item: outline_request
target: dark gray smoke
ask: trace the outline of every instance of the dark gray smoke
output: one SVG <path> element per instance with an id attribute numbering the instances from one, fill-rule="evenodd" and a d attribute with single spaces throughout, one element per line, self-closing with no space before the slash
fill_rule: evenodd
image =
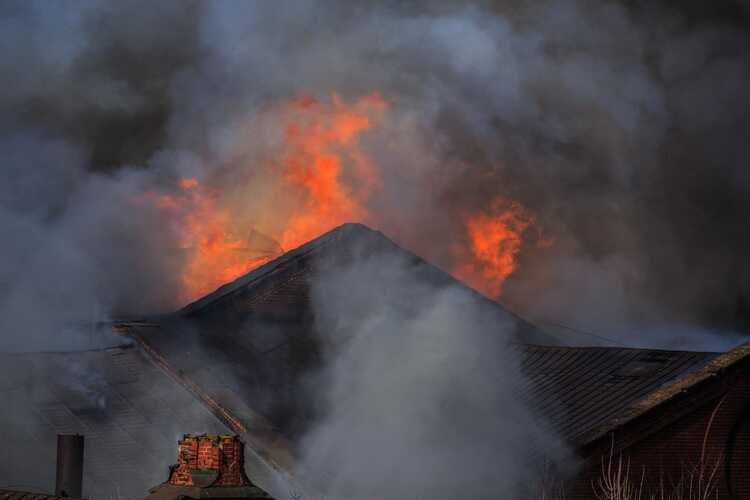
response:
<path id="1" fill-rule="evenodd" d="M 0 148 L 5 176 L 0 191 L 0 226 L 3 236 L 0 264 L 0 323 L 4 346 L 20 347 L 17 339 L 65 342 L 58 325 L 118 314 L 153 312 L 176 306 L 176 285 L 184 256 L 174 247 L 177 238 L 150 205 L 138 202 L 139 193 L 168 189 L 179 175 L 204 175 L 253 153 L 253 137 L 242 128 L 265 106 L 301 93 L 325 97 L 334 91 L 350 99 L 378 90 L 392 102 L 390 118 L 367 144 L 380 169 L 384 188 L 368 202 L 381 230 L 448 270 L 454 268 L 454 244 L 464 238 L 463 215 L 488 205 L 498 195 L 519 201 L 537 218 L 501 299 L 516 311 L 538 321 L 572 324 L 626 340 L 647 324 L 677 334 L 682 327 L 746 331 L 750 322 L 747 217 L 750 210 L 746 144 L 749 128 L 747 7 L 740 2 L 711 10 L 698 3 L 570 1 L 558 2 L 434 2 L 428 7 L 389 1 L 375 7 L 351 2 L 267 4 L 263 2 L 4 2 L 0 8 L 0 73 L 5 78 L 0 103 Z M 536 245 L 542 237 L 554 244 Z"/>
<path id="2" fill-rule="evenodd" d="M 334 92 L 351 101 L 377 90 L 390 101 L 389 114 L 363 145 L 379 168 L 383 187 L 367 201 L 373 224 L 404 245 L 449 271 L 456 266 L 454 248 L 466 239 L 464 218 L 500 197 L 519 201 L 536 219 L 524 236 L 517 269 L 505 284 L 501 299 L 517 312 L 538 322 L 572 325 L 630 343 L 701 348 L 722 348 L 710 334 L 750 330 L 750 273 L 749 254 L 750 172 L 747 168 L 750 106 L 747 3 L 729 2 L 712 10 L 700 3 L 584 0 L 467 2 L 306 2 L 88 1 L 7 1 L 0 3 L 0 147 L 3 177 L 0 193 L 0 350 L 69 349 L 101 343 L 82 322 L 176 309 L 180 275 L 185 263 L 178 228 L 148 201 L 149 193 L 169 193 L 182 175 L 209 181 L 220 172 L 226 184 L 252 170 L 272 134 L 256 118 L 275 104 L 304 93 L 326 99 Z M 486 326 L 456 290 L 427 290 L 400 280 L 399 263 L 379 262 L 317 284 L 318 292 L 341 300 L 318 305 L 322 331 L 335 336 L 342 326 L 326 323 L 332 316 L 344 321 L 351 338 L 330 368 L 325 417 L 305 439 L 305 467 L 331 497 L 364 498 L 373 491 L 409 498 L 446 498 L 466 491 L 479 498 L 495 498 L 497 491 L 513 492 L 530 477 L 518 439 L 556 450 L 555 437 L 536 425 L 513 391 L 520 390 L 515 356 Z M 369 273 L 390 281 L 395 295 L 367 301 L 336 279 L 367 281 Z"/>

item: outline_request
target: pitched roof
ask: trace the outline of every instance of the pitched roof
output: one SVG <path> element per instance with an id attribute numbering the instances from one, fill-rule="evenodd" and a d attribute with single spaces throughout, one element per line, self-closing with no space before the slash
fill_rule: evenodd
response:
<path id="1" fill-rule="evenodd" d="M 273 500 L 266 492 L 255 486 L 244 486 L 240 487 L 230 486 L 220 486 L 204 488 L 192 486 L 176 486 L 167 484 L 163 484 L 151 490 L 145 500 L 167 500 L 196 499 L 207 498 L 219 500 L 237 500 L 242 499 Z"/>
<path id="2" fill-rule="evenodd" d="M 109 498 L 142 499 L 148 488 L 165 480 L 172 462 L 177 439 L 187 430 L 221 433 L 229 432 L 228 428 L 211 414 L 209 410 L 146 358 L 143 352 L 132 346 L 122 346 L 103 350 L 73 352 L 0 354 L 0 395 L 4 409 L 0 414 L 0 439 L 4 445 L 0 457 L 0 487 L 20 487 L 37 491 L 52 491 L 55 483 L 56 453 L 56 433 L 79 433 L 85 435 L 83 497 L 92 499 Z M 248 467 L 259 467 L 254 463 Z"/>
<path id="3" fill-rule="evenodd" d="M 88 498 L 142 498 L 147 488 L 166 479 L 166 466 L 172 462 L 175 442 L 185 432 L 238 432 L 249 446 L 246 464 L 249 476 L 269 491 L 274 468 L 291 471 L 294 441 L 299 424 L 316 416 L 308 389 L 298 379 L 319 361 L 320 341 L 311 331 L 309 281 L 321 259 L 381 251 L 402 252 L 412 263 L 414 273 L 435 283 L 456 284 L 452 277 L 395 245 L 381 234 L 358 225 L 345 225 L 267 264 L 172 315 L 148 321 L 118 322 L 114 328 L 136 340 L 141 349 L 125 346 L 91 352 L 0 354 L 0 397 L 17 411 L 0 413 L 0 436 L 9 453 L 0 453 L 0 477 L 44 491 L 54 484 L 55 434 L 78 432 L 86 435 L 84 491 Z M 696 391 L 750 359 L 750 343 L 725 354 L 596 347 L 571 347 L 531 345 L 545 334 L 476 293 L 477 300 L 500 320 L 510 318 L 518 325 L 518 345 L 528 382 L 524 393 L 529 402 L 545 415 L 568 441 L 580 448 L 692 391 Z M 32 442 L 33 455 L 23 454 Z"/>
<path id="4" fill-rule="evenodd" d="M 230 426 L 245 437 L 272 466 L 289 470 L 293 454 L 292 443 L 302 421 L 314 417 L 308 391 L 296 381 L 319 360 L 320 341 L 311 331 L 311 321 L 309 284 L 319 262 L 333 256 L 339 259 L 384 251 L 401 253 L 413 262 L 415 274 L 434 283 L 461 286 L 450 276 L 398 246 L 380 233 L 357 224 L 346 224 L 272 261 L 182 309 L 178 314 L 153 323 L 121 323 L 120 328 L 134 337 L 162 364 Z M 499 305 L 477 294 L 477 300 L 498 315 L 498 319 L 512 317 L 518 326 L 518 344 L 529 383 L 525 392 L 529 401 L 548 417 L 565 439 L 577 446 L 584 446 L 650 409 L 646 402 L 663 393 L 674 384 L 684 383 L 716 357 L 716 353 L 669 351 L 612 347 L 565 347 L 539 344 L 551 339 L 531 325 L 514 316 Z"/>
<path id="5" fill-rule="evenodd" d="M 606 433 L 616 430 L 630 434 L 626 439 L 620 438 L 621 448 L 637 442 L 703 405 L 719 399 L 724 393 L 733 387 L 739 376 L 746 374 L 750 363 L 750 342 L 746 342 L 727 352 L 714 355 L 704 364 L 691 370 L 684 372 L 636 401 L 621 413 L 608 429 L 603 427 L 598 435 L 592 435 L 589 444 L 594 443 L 596 439 L 604 437 Z"/>
<path id="6" fill-rule="evenodd" d="M 60 497 L 38 493 L 10 490 L 4 490 L 0 489 L 0 500 L 75 500 L 68 497 Z"/>
<path id="7" fill-rule="evenodd" d="M 458 287 L 472 294 L 481 306 L 493 311 L 500 317 L 509 318 L 516 324 L 519 340 L 530 343 L 556 343 L 556 339 L 517 316 L 496 302 L 488 299 L 437 267 L 397 244 L 380 232 L 361 224 L 346 223 L 303 245 L 286 253 L 190 304 L 178 312 L 180 316 L 188 318 L 207 317 L 215 318 L 218 312 L 225 321 L 228 315 L 269 314 L 277 320 L 282 315 L 304 316 L 310 312 L 309 284 L 314 274 L 327 264 L 341 265 L 354 258 L 360 259 L 380 255 L 398 255 L 411 264 L 410 270 L 417 279 L 439 286 L 449 286 Z"/>
<path id="8" fill-rule="evenodd" d="M 214 413 L 247 441 L 274 467 L 284 470 L 291 468 L 293 447 L 290 443 L 312 420 L 316 406 L 303 380 L 320 362 L 321 342 L 315 331 L 310 286 L 314 276 L 352 260 L 382 255 L 400 256 L 409 272 L 422 283 L 463 288 L 473 297 L 477 305 L 499 324 L 511 322 L 516 325 L 517 338 L 526 341 L 552 341 L 544 333 L 509 312 L 500 305 L 467 288 L 448 274 L 400 247 L 380 233 L 359 224 L 345 224 L 302 246 L 283 255 L 182 309 L 178 313 L 149 322 L 120 322 L 115 327 L 136 339 L 157 363 L 211 408 Z"/>
<path id="9" fill-rule="evenodd" d="M 522 356 L 522 369 L 527 377 L 526 397 L 536 410 L 546 417 L 568 442 L 578 447 L 582 447 L 625 423 L 630 415 L 656 393 L 675 383 L 693 375 L 718 356 L 714 353 L 675 351 L 613 347 L 564 347 L 519 345 Z"/>

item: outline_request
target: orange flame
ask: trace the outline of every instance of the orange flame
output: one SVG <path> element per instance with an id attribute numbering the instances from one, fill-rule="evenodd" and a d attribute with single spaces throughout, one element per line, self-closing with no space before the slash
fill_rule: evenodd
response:
<path id="1" fill-rule="evenodd" d="M 374 215 L 367 211 L 367 202 L 380 186 L 380 176 L 376 165 L 360 146 L 365 134 L 381 123 L 390 104 L 377 93 L 348 103 L 336 94 L 326 101 L 303 96 L 269 110 L 271 122 L 280 126 L 281 147 L 263 160 L 233 168 L 231 184 L 219 176 L 203 181 L 191 177 L 179 179 L 177 192 L 169 194 L 147 193 L 149 202 L 167 215 L 166 219 L 176 225 L 185 262 L 181 275 L 182 289 L 179 300 L 185 302 L 192 301 L 237 278 L 284 252 L 300 245 L 341 224 L 348 222 L 378 223 Z M 454 274 L 469 285 L 493 298 L 500 296 L 503 283 L 514 270 L 525 232 L 535 221 L 530 213 L 518 203 L 498 197 L 487 209 L 464 216 L 465 238 L 454 250 Z M 429 259 L 431 247 L 414 249 Z"/>
<path id="2" fill-rule="evenodd" d="M 467 216 L 465 220 L 470 255 L 459 259 L 459 265 L 454 271 L 455 275 L 470 286 L 490 297 L 496 298 L 501 294 L 503 283 L 516 268 L 516 259 L 522 245 L 522 235 L 535 221 L 526 209 L 517 202 L 509 201 L 499 197 L 495 199 L 487 210 Z M 459 250 L 459 254 L 466 252 Z"/>
<path id="3" fill-rule="evenodd" d="M 324 106 L 321 102 L 309 98 L 295 101 L 290 110 L 293 120 L 286 130 L 286 150 L 281 162 L 285 180 L 302 195 L 304 201 L 302 209 L 290 217 L 280 237 L 280 245 L 287 250 L 298 246 L 342 223 L 362 221 L 368 216 L 363 204 L 380 181 L 377 172 L 369 158 L 359 149 L 358 140 L 361 134 L 371 128 L 381 115 L 387 103 L 379 94 L 373 94 L 349 106 L 334 94 L 330 106 Z M 345 163 L 350 165 L 350 172 L 345 172 Z"/>
<path id="4" fill-rule="evenodd" d="M 234 231 L 232 213 L 219 207 L 217 193 L 204 187 L 194 178 L 181 178 L 179 182 L 180 192 L 176 194 L 155 196 L 152 192 L 149 197 L 158 208 L 170 214 L 177 221 L 180 240 L 179 247 L 190 254 L 181 276 L 183 288 L 180 297 L 180 301 L 189 301 L 213 290 L 219 285 L 235 279 L 267 261 L 279 253 L 278 249 L 260 247 L 252 241 L 253 231 L 243 235 Z"/>
<path id="5" fill-rule="evenodd" d="M 180 301 L 194 300 L 261 265 L 284 251 L 294 248 L 345 222 L 364 221 L 368 216 L 364 203 L 379 182 L 378 174 L 369 158 L 362 151 L 359 144 L 361 136 L 379 120 L 388 104 L 379 94 L 372 94 L 349 105 L 335 94 L 328 103 L 307 97 L 296 99 L 274 111 L 283 125 L 283 146 L 281 154 L 262 165 L 246 165 L 248 172 L 255 172 L 239 185 L 228 186 L 220 192 L 208 188 L 192 177 L 180 179 L 178 194 L 148 196 L 155 206 L 168 213 L 177 224 L 181 235 L 180 247 L 187 253 L 187 261 L 181 277 L 183 286 Z M 248 211 L 246 206 L 237 206 L 236 200 L 260 196 L 252 183 L 258 181 L 258 174 L 273 187 L 274 196 L 264 199 L 265 205 Z"/>

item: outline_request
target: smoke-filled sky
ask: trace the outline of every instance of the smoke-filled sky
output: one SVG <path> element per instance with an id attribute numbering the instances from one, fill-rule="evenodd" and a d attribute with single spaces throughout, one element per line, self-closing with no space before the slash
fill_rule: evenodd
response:
<path id="1" fill-rule="evenodd" d="M 352 104 L 376 94 L 388 103 L 385 115 L 358 145 L 379 174 L 377 182 L 360 200 L 365 221 L 447 270 L 455 269 L 466 234 L 466 216 L 491 210 L 498 199 L 517 202 L 533 222 L 523 233 L 514 269 L 503 285 L 499 300 L 536 322 L 566 324 L 639 345 L 710 347 L 709 332 L 745 332 L 750 328 L 750 272 L 747 216 L 750 212 L 750 170 L 746 168 L 749 106 L 748 3 L 735 1 L 711 10 L 700 2 L 616 2 L 569 0 L 541 2 L 384 2 L 377 6 L 364 2 L 82 2 L 6 1 L 0 4 L 0 110 L 0 148 L 4 181 L 0 186 L 0 328 L 3 348 L 70 347 L 74 342 L 59 326 L 84 320 L 168 310 L 179 306 L 180 286 L 187 264 L 179 227 L 149 197 L 177 195 L 180 179 L 195 178 L 215 192 L 232 192 L 228 204 L 269 227 L 279 214 L 276 179 L 262 169 L 277 154 L 283 104 L 301 96 Z"/>

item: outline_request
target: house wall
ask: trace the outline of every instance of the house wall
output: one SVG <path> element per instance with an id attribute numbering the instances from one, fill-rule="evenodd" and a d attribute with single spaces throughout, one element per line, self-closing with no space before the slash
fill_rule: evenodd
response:
<path id="1" fill-rule="evenodd" d="M 668 494 L 681 482 L 687 488 L 692 473 L 694 491 L 703 471 L 703 484 L 713 472 L 719 499 L 735 500 L 750 499 L 750 373 L 741 376 L 725 395 L 701 407 L 663 429 L 655 435 L 628 448 L 622 452 L 622 465 L 624 469 L 629 463 L 629 478 L 639 484 L 642 476 L 648 493 L 657 493 L 662 486 Z M 590 458 L 583 470 L 566 488 L 566 499 L 587 500 L 597 498 L 591 485 L 603 477 L 602 464 L 605 471 L 610 462 L 610 452 L 604 452 Z M 619 456 L 615 455 L 611 461 L 611 470 L 614 476 L 619 462 Z M 676 498 L 688 500 L 700 498 L 683 493 Z M 675 499 L 665 495 L 665 500 Z M 644 500 L 650 497 L 646 494 Z"/>

